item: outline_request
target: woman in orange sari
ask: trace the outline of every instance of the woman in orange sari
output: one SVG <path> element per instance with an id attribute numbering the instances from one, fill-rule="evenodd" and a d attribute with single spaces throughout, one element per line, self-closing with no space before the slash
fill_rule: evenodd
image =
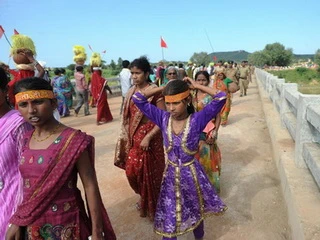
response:
<path id="1" fill-rule="evenodd" d="M 113 120 L 113 117 L 110 110 L 107 99 L 107 95 L 106 90 L 110 90 L 109 91 L 111 95 L 112 93 L 110 89 L 107 84 L 107 80 L 102 77 L 102 73 L 100 69 L 101 68 L 94 67 L 93 70 L 91 81 L 91 90 L 94 101 L 96 103 L 97 109 L 97 125 L 99 125 L 102 123 L 106 123 Z"/>
<path id="2" fill-rule="evenodd" d="M 219 148 L 217 142 L 218 131 L 220 126 L 221 118 L 220 113 L 215 118 L 211 120 L 201 134 L 199 144 L 199 148 L 195 158 L 199 160 L 200 163 L 203 167 L 207 176 L 208 176 L 210 183 L 214 186 L 217 193 L 221 192 L 220 191 L 220 184 L 221 162 L 221 153 Z M 212 96 L 205 92 L 198 90 L 194 90 L 192 94 L 192 103 L 196 112 L 200 111 L 213 100 Z M 210 81 L 210 77 L 208 71 L 198 71 L 195 76 L 195 81 L 201 85 L 208 86 Z"/>
<path id="3" fill-rule="evenodd" d="M 224 106 L 221 111 L 220 116 L 221 114 L 221 125 L 226 125 L 228 120 L 228 116 L 230 112 L 231 108 L 232 98 L 232 94 L 230 90 L 230 89 L 227 88 L 231 88 L 235 91 L 233 92 L 237 91 L 237 85 L 231 79 L 227 78 L 226 77 L 225 73 L 221 72 L 220 71 L 217 75 L 217 77 L 213 84 L 213 87 L 217 92 L 222 91 L 226 93 L 227 95 L 227 100 Z"/>
<path id="4" fill-rule="evenodd" d="M 150 64 L 146 58 L 142 57 L 133 61 L 130 66 L 131 76 L 134 86 L 129 89 L 124 102 L 124 110 L 122 116 L 122 130 L 116 147 L 115 156 L 115 165 L 125 170 L 130 186 L 136 193 L 140 195 L 140 200 L 137 205 L 141 217 L 148 217 L 153 221 L 162 179 L 165 163 L 163 144 L 163 140 L 160 129 L 143 114 L 131 99 L 133 94 L 141 90 L 149 89 L 158 87 L 149 80 L 150 68 Z M 162 109 L 165 109 L 164 101 L 162 95 L 156 95 L 148 99 L 150 103 Z"/>

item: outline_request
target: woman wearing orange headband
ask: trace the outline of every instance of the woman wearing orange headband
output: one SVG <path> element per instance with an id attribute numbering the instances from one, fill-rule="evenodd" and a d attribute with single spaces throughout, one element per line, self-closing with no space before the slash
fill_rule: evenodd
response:
<path id="1" fill-rule="evenodd" d="M 168 159 L 163 177 L 162 184 L 155 216 L 154 226 L 155 232 L 163 236 L 163 239 L 177 239 L 177 237 L 192 230 L 196 239 L 202 239 L 204 235 L 204 226 L 203 221 L 206 216 L 213 214 L 218 215 L 223 213 L 227 208 L 216 193 L 199 162 L 194 158 L 197 152 L 200 135 L 207 123 L 219 113 L 225 102 L 226 96 L 223 92 L 219 93 L 213 97 L 213 101 L 205 107 L 202 111 L 190 114 L 188 110 L 191 100 L 189 86 L 186 81 L 176 80 L 172 80 L 164 87 L 137 92 L 133 96 L 133 101 L 145 115 L 159 126 L 162 131 L 164 142 L 164 146 L 167 153 Z M 147 98 L 162 91 L 163 89 L 167 111 L 162 110 L 148 103 Z M 201 85 L 191 79 L 186 78 L 192 88 L 195 88 L 213 95 L 215 94 L 212 88 Z"/>
<path id="2" fill-rule="evenodd" d="M 102 202 L 97 182 L 94 166 L 94 138 L 82 132 L 63 125 L 54 118 L 53 111 L 58 105 L 51 86 L 46 80 L 38 78 L 27 78 L 18 82 L 15 87 L 15 99 L 19 110 L 24 119 L 32 125 L 35 129 L 26 133 L 22 142 L 22 150 L 19 168 L 23 181 L 23 200 L 10 220 L 10 226 L 7 232 L 6 239 L 12 240 L 19 235 L 27 235 L 22 239 L 87 239 L 91 234 L 93 239 L 116 239 L 106 211 Z M 78 172 L 84 187 L 89 215 L 87 214 L 80 191 L 77 187 L 77 178 Z"/>

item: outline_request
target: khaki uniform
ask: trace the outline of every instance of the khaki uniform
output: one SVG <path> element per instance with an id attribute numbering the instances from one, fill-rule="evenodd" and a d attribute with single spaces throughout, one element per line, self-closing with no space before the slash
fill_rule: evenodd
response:
<path id="1" fill-rule="evenodd" d="M 226 77 L 230 79 L 237 84 L 239 84 L 239 82 L 237 74 L 237 69 L 233 68 L 226 68 L 225 75 L 226 73 Z"/>
<path id="2" fill-rule="evenodd" d="M 255 71 L 255 68 L 252 64 L 250 67 L 249 65 L 250 75 L 250 80 L 249 78 L 250 82 L 252 82 L 252 75 L 253 75 Z"/>
<path id="3" fill-rule="evenodd" d="M 247 90 L 249 85 L 250 75 L 250 71 L 249 67 L 245 66 L 246 67 L 240 67 L 238 71 L 239 71 L 239 78 L 240 92 L 240 96 L 246 95 L 247 94 Z"/>

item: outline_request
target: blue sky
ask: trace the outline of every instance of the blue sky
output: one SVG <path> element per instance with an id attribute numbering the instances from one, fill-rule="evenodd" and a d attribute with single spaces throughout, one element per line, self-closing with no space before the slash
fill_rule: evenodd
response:
<path id="1" fill-rule="evenodd" d="M 14 0 L 0 0 L 0 22 L 10 40 L 14 29 L 32 38 L 37 50 L 37 59 L 47 62 L 48 67 L 63 67 L 73 63 L 73 53 L 72 49 L 74 45 L 83 45 L 86 49 L 88 57 L 87 64 L 91 54 L 88 44 L 92 46 L 93 50 L 98 52 L 107 51 L 103 58 L 108 64 L 112 60 L 117 61 L 119 57 L 130 60 L 146 54 L 151 62 L 157 62 L 162 59 L 162 50 L 160 46 L 160 35 L 164 38 L 168 46 L 164 51 L 164 59 L 172 61 L 187 61 L 196 52 L 213 52 L 243 50 L 250 52 L 262 50 L 266 44 L 278 42 L 282 44 L 287 48 L 292 48 L 295 54 L 314 54 L 320 47 L 320 33 L 319 29 L 320 17 L 320 0 L 312 0 L 301 1 L 293 0 L 276 0 L 260 1 L 254 0 L 222 1 L 204 0 L 194 1 L 168 0 L 156 1 L 146 0 L 130 1 L 124 0 L 120 1 L 100 0 L 85 1 L 81 0 L 34 0 L 30 1 Z M 8 63 L 9 59 L 9 46 L 4 37 L 0 38 L 0 61 Z M 14 66 L 11 59 L 10 66 Z"/>

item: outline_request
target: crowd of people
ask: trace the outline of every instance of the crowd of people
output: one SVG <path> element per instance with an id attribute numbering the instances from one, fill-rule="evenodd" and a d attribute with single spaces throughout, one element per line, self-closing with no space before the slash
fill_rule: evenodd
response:
<path id="1" fill-rule="evenodd" d="M 130 62 L 124 59 L 119 76 L 122 94 L 122 103 L 119 110 L 121 115 L 121 133 L 115 145 L 114 165 L 124 170 L 130 186 L 139 197 L 136 207 L 141 217 L 148 217 L 154 224 L 154 231 L 165 239 L 174 239 L 183 234 L 193 231 L 195 239 L 203 239 L 205 216 L 222 214 L 228 209 L 219 196 L 220 191 L 221 155 L 217 142 L 220 126 L 227 126 L 233 94 L 240 89 L 240 97 L 246 96 L 253 69 L 244 60 L 239 67 L 233 62 L 196 66 L 190 62 L 186 68 L 181 64 L 166 66 L 161 60 L 158 67 L 152 67 L 146 57 L 140 57 Z M 82 65 L 75 66 L 75 87 L 67 77 L 63 69 L 55 69 L 53 79 L 44 79 L 44 70 L 31 55 L 26 54 L 38 71 L 26 75 L 9 81 L 11 71 L 4 65 L 0 67 L 0 123 L 4 133 L 0 138 L 0 152 L 5 157 L 1 158 L 0 169 L 4 174 L 0 174 L 0 209 L 4 214 L 0 218 L 0 239 L 117 239 L 101 198 L 94 167 L 94 138 L 79 130 L 64 126 L 55 115 L 56 111 L 60 117 L 69 117 L 72 107 L 76 118 L 84 105 L 84 116 L 90 115 L 89 99 L 97 109 L 97 125 L 114 120 L 107 99 L 107 91 L 112 94 L 100 68 L 91 68 L 91 82 L 87 81 Z M 87 198 L 83 199 L 77 185 L 79 175 Z M 77 103 L 72 102 L 76 93 Z"/>

